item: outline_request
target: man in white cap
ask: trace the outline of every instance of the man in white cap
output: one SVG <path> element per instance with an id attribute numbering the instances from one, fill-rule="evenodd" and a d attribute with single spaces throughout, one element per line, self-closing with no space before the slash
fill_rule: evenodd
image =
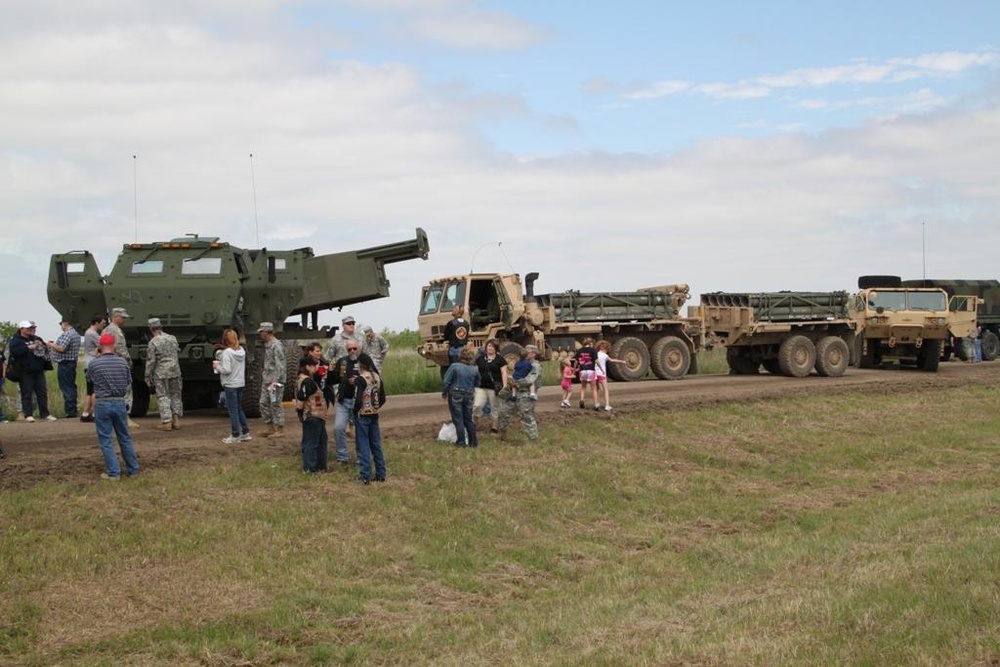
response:
<path id="1" fill-rule="evenodd" d="M 179 363 L 179 347 L 176 337 L 163 331 L 162 324 L 159 318 L 150 318 L 147 322 L 153 336 L 147 345 L 146 354 L 145 377 L 147 385 L 156 394 L 161 422 L 155 429 L 165 431 L 180 430 L 179 420 L 183 413 L 181 369 Z"/>
<path id="2" fill-rule="evenodd" d="M 26 319 L 18 324 L 18 333 L 10 339 L 10 358 L 7 363 L 13 365 L 21 372 L 19 382 L 22 411 L 26 422 L 34 422 L 34 408 L 32 393 L 37 401 L 40 418 L 46 421 L 56 421 L 55 417 L 49 413 L 47 402 L 47 386 L 45 376 L 45 355 L 47 348 L 45 341 L 35 334 L 36 328 L 35 323 Z"/>
<path id="3" fill-rule="evenodd" d="M 272 429 L 263 436 L 269 438 L 283 437 L 284 413 L 282 402 L 283 388 L 287 371 L 285 353 L 281 342 L 275 337 L 273 322 L 261 322 L 258 329 L 258 333 L 264 342 L 264 355 L 261 394 L 259 404 L 262 420 Z"/>

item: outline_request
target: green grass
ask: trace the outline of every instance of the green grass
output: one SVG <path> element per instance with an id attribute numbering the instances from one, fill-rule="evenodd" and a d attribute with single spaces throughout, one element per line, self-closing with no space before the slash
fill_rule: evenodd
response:
<path id="1" fill-rule="evenodd" d="M 387 445 L 390 483 L 368 487 L 352 484 L 347 473 L 302 477 L 295 456 L 156 471 L 117 485 L 55 485 L 8 493 L 0 520 L 0 663 L 9 664 L 527 664 L 994 664 L 999 659 L 1000 555 L 996 389 L 970 388 L 887 395 L 843 395 L 721 406 L 684 412 L 626 414 L 611 420 L 581 415 L 542 425 L 542 440 L 460 450 L 427 440 L 392 440 Z"/>

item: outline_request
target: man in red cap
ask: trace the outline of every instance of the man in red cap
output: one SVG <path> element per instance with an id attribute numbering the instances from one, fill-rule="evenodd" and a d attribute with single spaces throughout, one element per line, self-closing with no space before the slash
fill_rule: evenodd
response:
<path id="1" fill-rule="evenodd" d="M 94 415 L 99 446 L 105 461 L 106 471 L 100 477 L 105 480 L 116 481 L 120 480 L 121 468 L 113 447 L 112 432 L 116 436 L 126 467 L 126 472 L 131 476 L 138 474 L 139 464 L 129 430 L 126 402 L 126 395 L 132 384 L 130 363 L 115 353 L 116 337 L 112 334 L 104 333 L 99 340 L 99 356 L 91 361 L 86 371 L 87 379 L 94 384 L 95 404 Z"/>

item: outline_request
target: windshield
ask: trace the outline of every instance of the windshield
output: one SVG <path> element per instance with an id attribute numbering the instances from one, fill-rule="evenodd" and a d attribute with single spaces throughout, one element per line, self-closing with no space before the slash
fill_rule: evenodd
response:
<path id="1" fill-rule="evenodd" d="M 420 315 L 424 315 L 436 313 L 438 311 L 443 290 L 443 285 L 431 285 L 424 288 L 421 303 Z"/>
<path id="2" fill-rule="evenodd" d="M 868 296 L 868 309 L 876 309 L 881 308 L 885 311 L 900 311 L 907 310 L 930 311 L 942 311 L 947 310 L 945 293 L 939 291 L 925 292 L 912 292 L 900 290 L 902 291 L 871 291 Z"/>

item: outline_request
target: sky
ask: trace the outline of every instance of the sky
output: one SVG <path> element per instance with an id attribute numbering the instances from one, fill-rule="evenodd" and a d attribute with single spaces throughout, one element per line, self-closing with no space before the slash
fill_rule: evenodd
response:
<path id="1" fill-rule="evenodd" d="M 694 296 L 711 291 L 852 290 L 862 274 L 898 274 L 906 278 L 999 278 L 1000 161 L 1000 4 L 994 1 L 760 2 L 398 0 L 175 0 L 168 2 L 137 0 L 0 0 L 0 283 L 0 320 L 36 319 L 43 338 L 58 335 L 58 315 L 45 296 L 49 258 L 55 252 L 89 249 L 107 274 L 124 243 L 162 241 L 196 232 L 248 248 L 312 248 L 319 255 L 412 239 L 417 226 L 428 231 L 430 258 L 388 265 L 391 297 L 321 314 L 321 324 L 338 324 L 345 313 L 379 329 L 416 329 L 420 286 L 435 277 L 468 272 L 540 272 L 535 292 L 628 291 L 655 285 L 688 283 Z"/>

